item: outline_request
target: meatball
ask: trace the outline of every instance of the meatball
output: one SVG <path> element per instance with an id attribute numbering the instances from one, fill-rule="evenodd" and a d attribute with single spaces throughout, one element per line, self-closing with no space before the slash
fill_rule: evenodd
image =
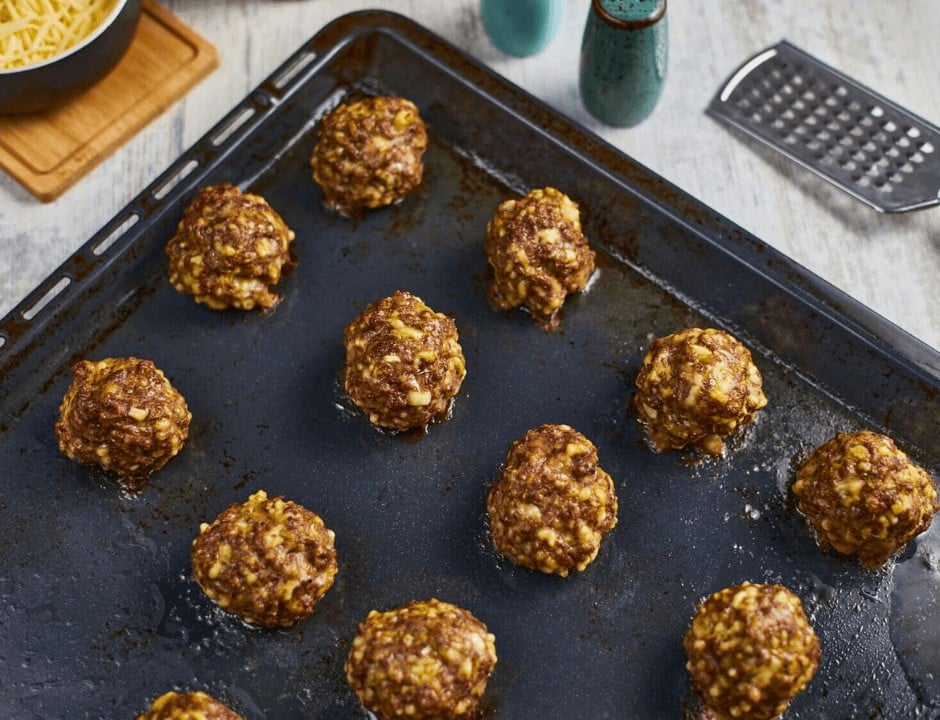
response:
<path id="1" fill-rule="evenodd" d="M 816 672 L 820 656 L 819 640 L 806 618 L 799 598 L 782 585 L 745 583 L 716 592 L 701 603 L 684 638 L 684 644 L 688 658 L 687 668 L 705 706 L 711 710 L 718 720 L 769 720 L 784 712 L 790 700 L 806 686 Z"/>
<path id="2" fill-rule="evenodd" d="M 268 287 L 279 283 L 284 266 L 290 263 L 290 244 L 296 235 L 262 197 L 242 192 L 231 184 L 224 183 L 202 189 L 186 209 L 175 234 L 165 248 L 169 261 L 169 279 L 174 288 L 181 293 L 193 295 L 196 301 L 218 310 L 233 307 L 245 310 L 272 307 L 281 299 Z"/>
<path id="3" fill-rule="evenodd" d="M 490 489 L 487 504 L 491 533 L 497 550 L 521 566 L 564 577 L 573 569 L 581 571 L 597 556 L 602 538 L 617 524 L 617 500 L 612 479 L 598 464 L 597 448 L 584 436 L 567 425 L 547 424 L 529 431 L 511 445 L 502 477 Z"/>
<path id="4" fill-rule="evenodd" d="M 372 303 L 346 328 L 344 341 L 346 356 L 344 388 L 353 402 L 368 415 L 373 425 L 399 430 L 426 426 L 429 422 L 446 418 L 452 399 L 457 393 L 466 374 L 465 363 L 454 319 L 430 309 L 420 298 L 403 291 Z"/>
<path id="5" fill-rule="evenodd" d="M 244 720 L 241 715 L 236 713 L 204 692 L 180 693 L 168 692 L 157 699 L 146 713 L 138 717 L 138 720 Z"/>
<path id="6" fill-rule="evenodd" d="M 317 514 L 281 497 L 269 498 L 264 490 L 252 494 L 245 503 L 231 505 L 211 524 L 203 523 L 192 545 L 191 556 L 194 578 L 206 594 L 222 608 L 248 623 L 265 627 L 289 627 L 313 613 L 315 604 L 332 586 L 337 569 L 334 534 Z"/>
<path id="7" fill-rule="evenodd" d="M 723 440 L 737 428 L 752 421 L 756 412 L 768 403 L 762 389 L 762 378 L 747 348 L 731 335 L 720 330 L 689 328 L 665 337 L 654 340 L 642 363 L 636 382 L 638 390 L 634 399 L 639 418 L 654 449 L 658 452 L 692 446 L 710 455 L 720 456 L 724 448 Z"/>
<path id="8" fill-rule="evenodd" d="M 385 612 L 372 611 L 358 627 L 345 667 L 346 678 L 365 708 L 383 720 L 405 717 L 414 720 L 447 720 L 472 717 L 474 709 L 485 690 L 487 681 L 496 663 L 495 639 L 484 624 L 468 611 L 449 603 L 433 599 L 413 603 Z"/>
<path id="9" fill-rule="evenodd" d="M 820 547 L 847 555 L 856 555 L 865 567 L 877 567 L 904 548 L 909 541 L 928 528 L 938 508 L 937 491 L 927 473 L 915 464 L 886 436 L 867 430 L 837 435 L 817 449 L 798 469 L 792 490 L 798 501 L 798 506 L 815 531 Z"/>
<path id="10" fill-rule="evenodd" d="M 73 369 L 73 378 L 60 406 L 60 417 L 55 426 L 55 433 L 60 451 L 70 458 L 84 464 L 97 464 L 116 473 L 129 485 L 139 487 L 150 473 L 160 469 L 181 450 L 188 436 L 191 414 L 183 397 L 170 383 L 162 372 L 149 360 L 129 358 L 107 358 L 97 361 L 80 361 Z"/>
<path id="11" fill-rule="evenodd" d="M 559 323 L 559 312 L 567 295 L 583 289 L 594 270 L 595 256 L 582 232 L 578 205 L 557 189 L 549 188 L 531 190 L 524 198 L 507 200 L 500 204 L 495 215 L 487 226 L 485 249 L 494 278 L 489 288 L 490 298 L 499 309 L 506 310 L 522 305 L 528 309 L 536 321 L 545 329 L 551 329 Z"/>
<path id="12" fill-rule="evenodd" d="M 414 103 L 399 97 L 377 96 L 339 105 L 321 120 L 317 142 L 310 161 L 314 179 L 322 189 L 326 203 L 343 215 L 355 216 L 367 209 L 388 205 L 400 199 L 421 183 L 423 170 L 422 159 L 428 143 L 426 128 Z"/>

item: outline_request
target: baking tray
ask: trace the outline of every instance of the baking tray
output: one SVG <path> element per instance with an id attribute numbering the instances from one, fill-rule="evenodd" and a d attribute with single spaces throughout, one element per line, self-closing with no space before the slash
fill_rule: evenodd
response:
<path id="1" fill-rule="evenodd" d="M 365 718 L 341 671 L 355 627 L 369 610 L 434 596 L 468 607 L 496 633 L 499 661 L 480 708 L 483 718 L 671 718 L 695 715 L 680 641 L 698 598 L 744 579 L 782 582 L 800 595 L 822 640 L 823 662 L 809 689 L 795 700 L 788 718 L 905 718 L 936 711 L 935 651 L 936 526 L 891 567 L 871 573 L 820 552 L 785 498 L 793 462 L 837 431 L 869 426 L 889 433 L 936 477 L 940 455 L 940 358 L 927 348 L 654 174 L 405 18 L 380 11 L 344 16 L 317 34 L 44 283 L 0 324 L 0 718 L 132 718 L 166 689 L 205 689 L 251 719 Z M 619 523 L 588 570 L 565 580 L 514 567 L 494 555 L 485 529 L 485 496 L 513 439 L 543 422 L 568 422 L 594 441 L 620 496 Z M 335 533 L 341 572 L 313 616 L 287 632 L 251 629 L 216 610 L 193 583 L 187 553 L 200 523 L 260 488 L 292 498 L 321 514 Z M 753 348 L 771 403 L 726 460 L 696 463 L 683 453 L 653 454 L 628 408 L 638 364 L 652 337 L 700 323 L 728 328 Z M 456 318 L 469 369 L 452 418 L 420 437 L 377 432 L 341 395 L 342 329 L 366 304 L 401 287 Z M 184 394 L 194 417 L 186 449 L 135 496 L 58 454 L 52 429 L 75 360 L 129 354 L 152 358 Z M 297 266 L 281 285 L 285 300 L 270 314 L 211 311 L 176 293 L 167 282 L 163 247 L 197 189 L 226 180 L 264 195 L 296 232 Z M 487 304 L 483 235 L 497 204 L 507 196 L 547 184 L 561 188 L 579 202 L 601 269 L 589 292 L 569 300 L 560 331 L 545 333 L 521 313 L 500 314 Z M 431 128 L 425 182 L 402 203 L 350 221 L 327 212 L 307 167 L 318 117 L 347 94 L 378 90 L 414 99 Z"/>

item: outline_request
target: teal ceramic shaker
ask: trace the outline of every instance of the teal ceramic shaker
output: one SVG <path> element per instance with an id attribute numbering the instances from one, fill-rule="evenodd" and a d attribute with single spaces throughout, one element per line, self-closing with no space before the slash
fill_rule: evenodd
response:
<path id="1" fill-rule="evenodd" d="M 564 16 L 566 0 L 481 0 L 480 7 L 484 26 L 493 44 L 505 53 L 518 57 L 525 57 L 536 53 L 547 47 L 557 34 Z"/>
<path id="2" fill-rule="evenodd" d="M 668 36 L 666 10 L 666 0 L 592 0 L 583 37 L 580 62 L 579 87 L 582 101 L 590 113 L 603 123 L 613 126 L 624 127 L 635 125 L 648 117 L 658 102 L 665 81 L 668 55 Z"/>

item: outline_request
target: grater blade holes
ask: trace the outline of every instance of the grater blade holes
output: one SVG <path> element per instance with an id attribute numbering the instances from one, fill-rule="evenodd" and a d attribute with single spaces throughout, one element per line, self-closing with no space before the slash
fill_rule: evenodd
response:
<path id="1" fill-rule="evenodd" d="M 715 98 L 716 116 L 722 119 L 721 108 L 745 128 L 749 125 L 755 137 L 771 146 L 777 145 L 786 155 L 845 189 L 851 188 L 854 195 L 878 209 L 897 212 L 921 206 L 919 196 L 927 191 L 935 204 L 940 197 L 934 188 L 923 188 L 925 171 L 940 156 L 940 145 L 930 124 L 910 116 L 887 100 L 822 67 L 819 63 L 782 43 L 774 49 L 774 62 L 742 66 L 733 82 Z M 744 104 L 731 114 L 742 98 L 747 98 L 746 110 Z"/>

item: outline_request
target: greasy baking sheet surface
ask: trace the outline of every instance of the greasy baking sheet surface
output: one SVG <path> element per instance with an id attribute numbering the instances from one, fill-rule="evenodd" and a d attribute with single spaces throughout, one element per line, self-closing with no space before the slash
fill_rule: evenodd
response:
<path id="1" fill-rule="evenodd" d="M 484 718 L 671 718 L 694 713 L 680 641 L 699 597 L 740 580 L 782 582 L 800 595 L 823 643 L 823 664 L 808 690 L 794 702 L 788 718 L 901 718 L 938 703 L 935 638 L 920 632 L 936 607 L 936 527 L 895 567 L 873 573 L 820 553 L 785 498 L 793 461 L 838 431 L 870 426 L 889 432 L 936 477 L 938 472 L 937 357 L 724 220 L 402 18 L 372 12 L 347 17 L 328 27 L 61 269 L 69 285 L 29 322 L 23 317 L 58 279 L 54 276 L 0 325 L 0 629 L 0 717 L 132 718 L 166 689 L 205 689 L 251 719 L 365 718 L 341 669 L 356 624 L 367 612 L 433 596 L 468 607 L 496 633 L 499 661 L 481 706 Z M 593 440 L 620 496 L 619 523 L 588 570 L 564 580 L 516 568 L 493 554 L 484 524 L 486 493 L 512 440 L 544 421 L 569 423 Z M 300 502 L 321 515 L 336 535 L 340 572 L 313 616 L 287 632 L 251 629 L 214 608 L 192 581 L 187 553 L 200 524 L 260 488 Z M 696 465 L 681 453 L 652 454 L 627 407 L 640 360 L 651 338 L 697 323 L 726 327 L 752 346 L 771 403 L 726 460 Z M 469 369 L 451 420 L 421 436 L 380 433 L 350 407 L 339 390 L 343 327 L 368 303 L 401 287 L 456 318 Z M 194 416 L 189 443 L 141 494 L 125 494 L 99 472 L 73 464 L 57 453 L 52 428 L 76 358 L 131 354 L 153 359 L 184 395 Z M 285 300 L 270 314 L 210 311 L 171 290 L 162 248 L 197 188 L 227 180 L 266 197 L 296 233 L 297 266 L 281 285 Z M 568 301 L 560 332 L 544 333 L 520 313 L 500 314 L 487 305 L 482 241 L 487 221 L 504 197 L 546 184 L 562 188 L 579 202 L 601 269 L 589 292 Z M 318 115 L 348 92 L 399 93 L 417 102 L 431 129 L 424 184 L 402 203 L 351 221 L 326 212 L 307 166 Z"/>

